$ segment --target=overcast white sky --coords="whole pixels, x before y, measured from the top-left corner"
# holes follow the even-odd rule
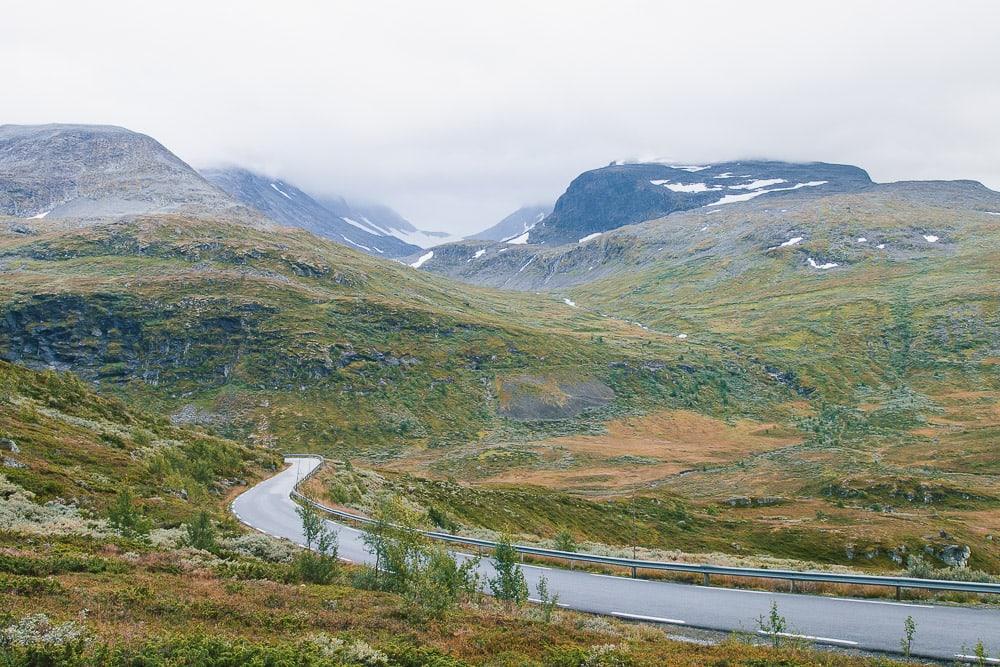
[[[311,191],[369,198],[390,204],[423,228],[470,232],[491,224],[522,204],[554,200],[577,173],[621,158],[659,156],[698,162],[751,156],[855,163],[868,169],[876,180],[972,178],[1000,190],[1000,1],[731,2],[535,1],[303,2],[287,1],[56,2],[4,2],[0,46],[0,123],[84,122],[117,124],[150,134],[196,167],[229,161],[269,172]]]

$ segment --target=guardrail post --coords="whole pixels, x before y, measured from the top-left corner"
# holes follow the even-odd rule
[[[790,592],[794,593],[796,592],[796,588],[795,581],[796,580],[792,579],[790,581]]]
[[[637,578],[637,570],[636,566],[632,566],[631,569],[631,576],[633,579]]]
[[[706,572],[707,573],[703,573],[703,585],[706,586],[710,586],[710,574]]]
[[[901,596],[902,588],[901,586],[896,586],[896,601],[901,600]]]

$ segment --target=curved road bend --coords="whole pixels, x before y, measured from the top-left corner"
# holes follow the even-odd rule
[[[722,631],[758,631],[757,618],[769,614],[771,602],[776,600],[780,614],[787,619],[790,633],[830,645],[869,650],[899,652],[906,616],[912,616],[917,626],[913,648],[913,655],[948,660],[971,653],[980,639],[995,656],[1000,640],[1000,610],[994,609],[791,594],[719,588],[635,579],[556,568],[524,565],[524,572],[534,597],[535,583],[543,573],[562,606],[579,611],[615,616],[626,619],[682,625]],[[312,458],[287,458],[288,468],[240,495],[232,504],[233,513],[244,523],[267,534],[302,544],[301,526],[290,493],[298,481],[320,464]],[[339,556],[359,564],[372,560],[357,529],[330,521],[326,522],[339,536]],[[490,563],[484,560],[479,569],[484,577],[492,575]]]

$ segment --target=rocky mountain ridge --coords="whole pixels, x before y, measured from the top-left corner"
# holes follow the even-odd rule
[[[24,218],[95,218],[167,212],[208,212],[247,217],[247,211],[153,138],[116,126],[54,124],[32,126],[0,125],[0,214]]]
[[[375,256],[390,258],[411,255],[420,247],[406,242],[371,222],[365,211],[357,211],[341,198],[329,198],[319,201],[292,184],[238,167],[202,170],[204,177],[235,199],[280,224],[298,228]]]

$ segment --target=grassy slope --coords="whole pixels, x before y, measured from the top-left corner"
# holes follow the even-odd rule
[[[293,450],[314,450],[421,475],[471,480],[504,489],[514,481],[528,497],[558,489],[601,498],[628,492],[685,504],[697,531],[654,518],[648,546],[735,551],[848,563],[852,552],[877,554],[861,564],[894,568],[889,554],[957,541],[973,545],[973,565],[997,570],[995,495],[992,486],[997,366],[986,353],[996,335],[996,281],[985,269],[995,257],[995,220],[906,202],[833,198],[825,207],[757,212],[758,221],[732,209],[712,216],[713,232],[698,236],[706,216],[691,214],[641,226],[629,252],[639,258],[652,238],[663,258],[638,262],[627,274],[574,289],[578,310],[561,303],[560,295],[499,292],[462,286],[298,234],[247,229],[218,222],[162,217],[74,230],[35,224],[36,234],[0,234],[0,263],[6,270],[0,294],[10,347],[28,360],[66,364],[112,392],[207,422],[218,432]],[[593,377],[616,389],[612,404],[565,421],[527,423],[502,417],[506,380],[526,376],[544,379],[530,390],[547,392],[559,381]],[[593,526],[587,511],[535,515],[529,529],[549,538],[560,527]],[[740,495],[792,498],[779,507],[730,507],[725,500]],[[770,254],[762,250],[791,229],[808,231],[808,242]],[[878,233],[891,239],[892,262],[853,237]],[[848,270],[822,273],[802,268],[807,254],[849,265]],[[457,518],[471,527],[496,527],[474,511],[456,511]],[[934,229],[945,238],[938,247],[921,246],[919,231]],[[581,507],[592,501],[560,497],[562,505]]]
[[[0,437],[13,441],[19,451],[3,453],[7,460],[1,472],[11,482],[34,495],[35,502],[69,502],[96,516],[103,515],[124,486],[132,490],[146,514],[161,523],[175,525],[203,507],[214,509],[233,488],[260,480],[279,465],[280,459],[271,452],[250,448],[189,428],[175,428],[167,420],[126,406],[117,399],[98,396],[75,376],[50,372],[38,373],[0,361]]]
[[[38,235],[8,234],[0,237],[0,255],[8,269],[0,296],[9,326],[4,343],[27,361],[55,361],[128,396],[140,395],[173,411],[192,404],[235,434],[255,431],[260,439],[279,436],[282,448],[361,453],[390,457],[404,449],[444,447],[476,440],[491,430],[524,428],[498,419],[498,379],[528,373],[545,377],[596,378],[611,385],[620,395],[601,417],[650,407],[671,388],[671,375],[689,375],[693,366],[708,385],[727,375],[714,351],[687,356],[684,372],[678,366],[683,353],[627,327],[609,327],[597,316],[578,312],[549,298],[456,288],[452,283],[367,257],[296,231],[282,236],[219,223],[161,218],[75,230],[56,230]],[[753,411],[763,404],[752,396],[783,393],[758,368],[729,380],[748,400],[721,409]],[[648,373],[630,371],[648,357],[666,360],[666,372]],[[715,410],[713,395],[686,397]],[[571,432],[600,421],[585,418],[567,426]]]
[[[35,664],[144,664],[341,664],[321,659],[305,640],[318,632],[369,642],[394,658],[392,664],[488,665],[581,664],[593,647],[614,643],[616,655],[634,665],[769,664],[839,666],[877,664],[868,660],[792,648],[775,650],[732,642],[713,648],[670,641],[661,631],[565,613],[548,625],[529,609],[513,613],[487,603],[459,608],[438,622],[415,622],[397,595],[361,591],[346,584],[346,576],[329,585],[296,584],[290,566],[225,551],[215,555],[186,548],[161,546],[64,524],[40,534],[29,517],[0,531],[0,626],[5,627],[30,614],[44,613],[57,622],[72,620],[83,626],[91,639],[82,662],[36,660]],[[133,487],[145,512],[161,527],[172,525],[204,507],[221,519],[231,490],[227,481],[239,475],[250,482],[275,464],[274,456],[187,428],[174,428],[162,418],[96,395],[74,376],[35,372],[0,362],[0,436],[16,440],[18,453],[6,452],[5,476],[37,494],[35,501],[72,498],[86,513],[101,516],[119,487]],[[16,661],[6,645],[0,644],[0,659]],[[7,503],[26,504],[5,494],[0,509],[8,513]],[[187,501],[175,496],[178,486],[188,490]],[[28,467],[10,467],[11,460]],[[0,485],[9,494],[10,483]]]
[[[739,510],[743,517],[775,527],[806,524],[843,535],[843,543],[887,550],[903,544],[919,550],[924,543],[960,542],[972,546],[974,564],[996,570],[1000,551],[987,536],[996,533],[997,438],[1000,433],[1000,365],[1000,277],[993,269],[1000,258],[1000,235],[996,216],[917,203],[905,198],[841,196],[779,216],[774,210],[716,215],[703,239],[707,252],[680,252],[627,275],[579,287],[570,293],[582,305],[641,320],[653,327],[681,327],[695,344],[733,347],[748,357],[762,358],[809,389],[810,415],[797,424],[808,436],[801,446],[671,480],[667,487],[690,497],[718,498],[730,495],[792,495],[800,501],[789,510]],[[766,253],[765,229],[777,240],[782,227],[808,239],[798,245]],[[653,222],[652,226],[680,225],[676,233],[697,237],[706,217]],[[742,252],[717,256],[710,248],[742,237]],[[818,271],[805,265],[808,256],[842,264],[836,270]],[[931,232],[943,237],[936,245],[923,240]],[[886,251],[872,247],[885,241]]]

